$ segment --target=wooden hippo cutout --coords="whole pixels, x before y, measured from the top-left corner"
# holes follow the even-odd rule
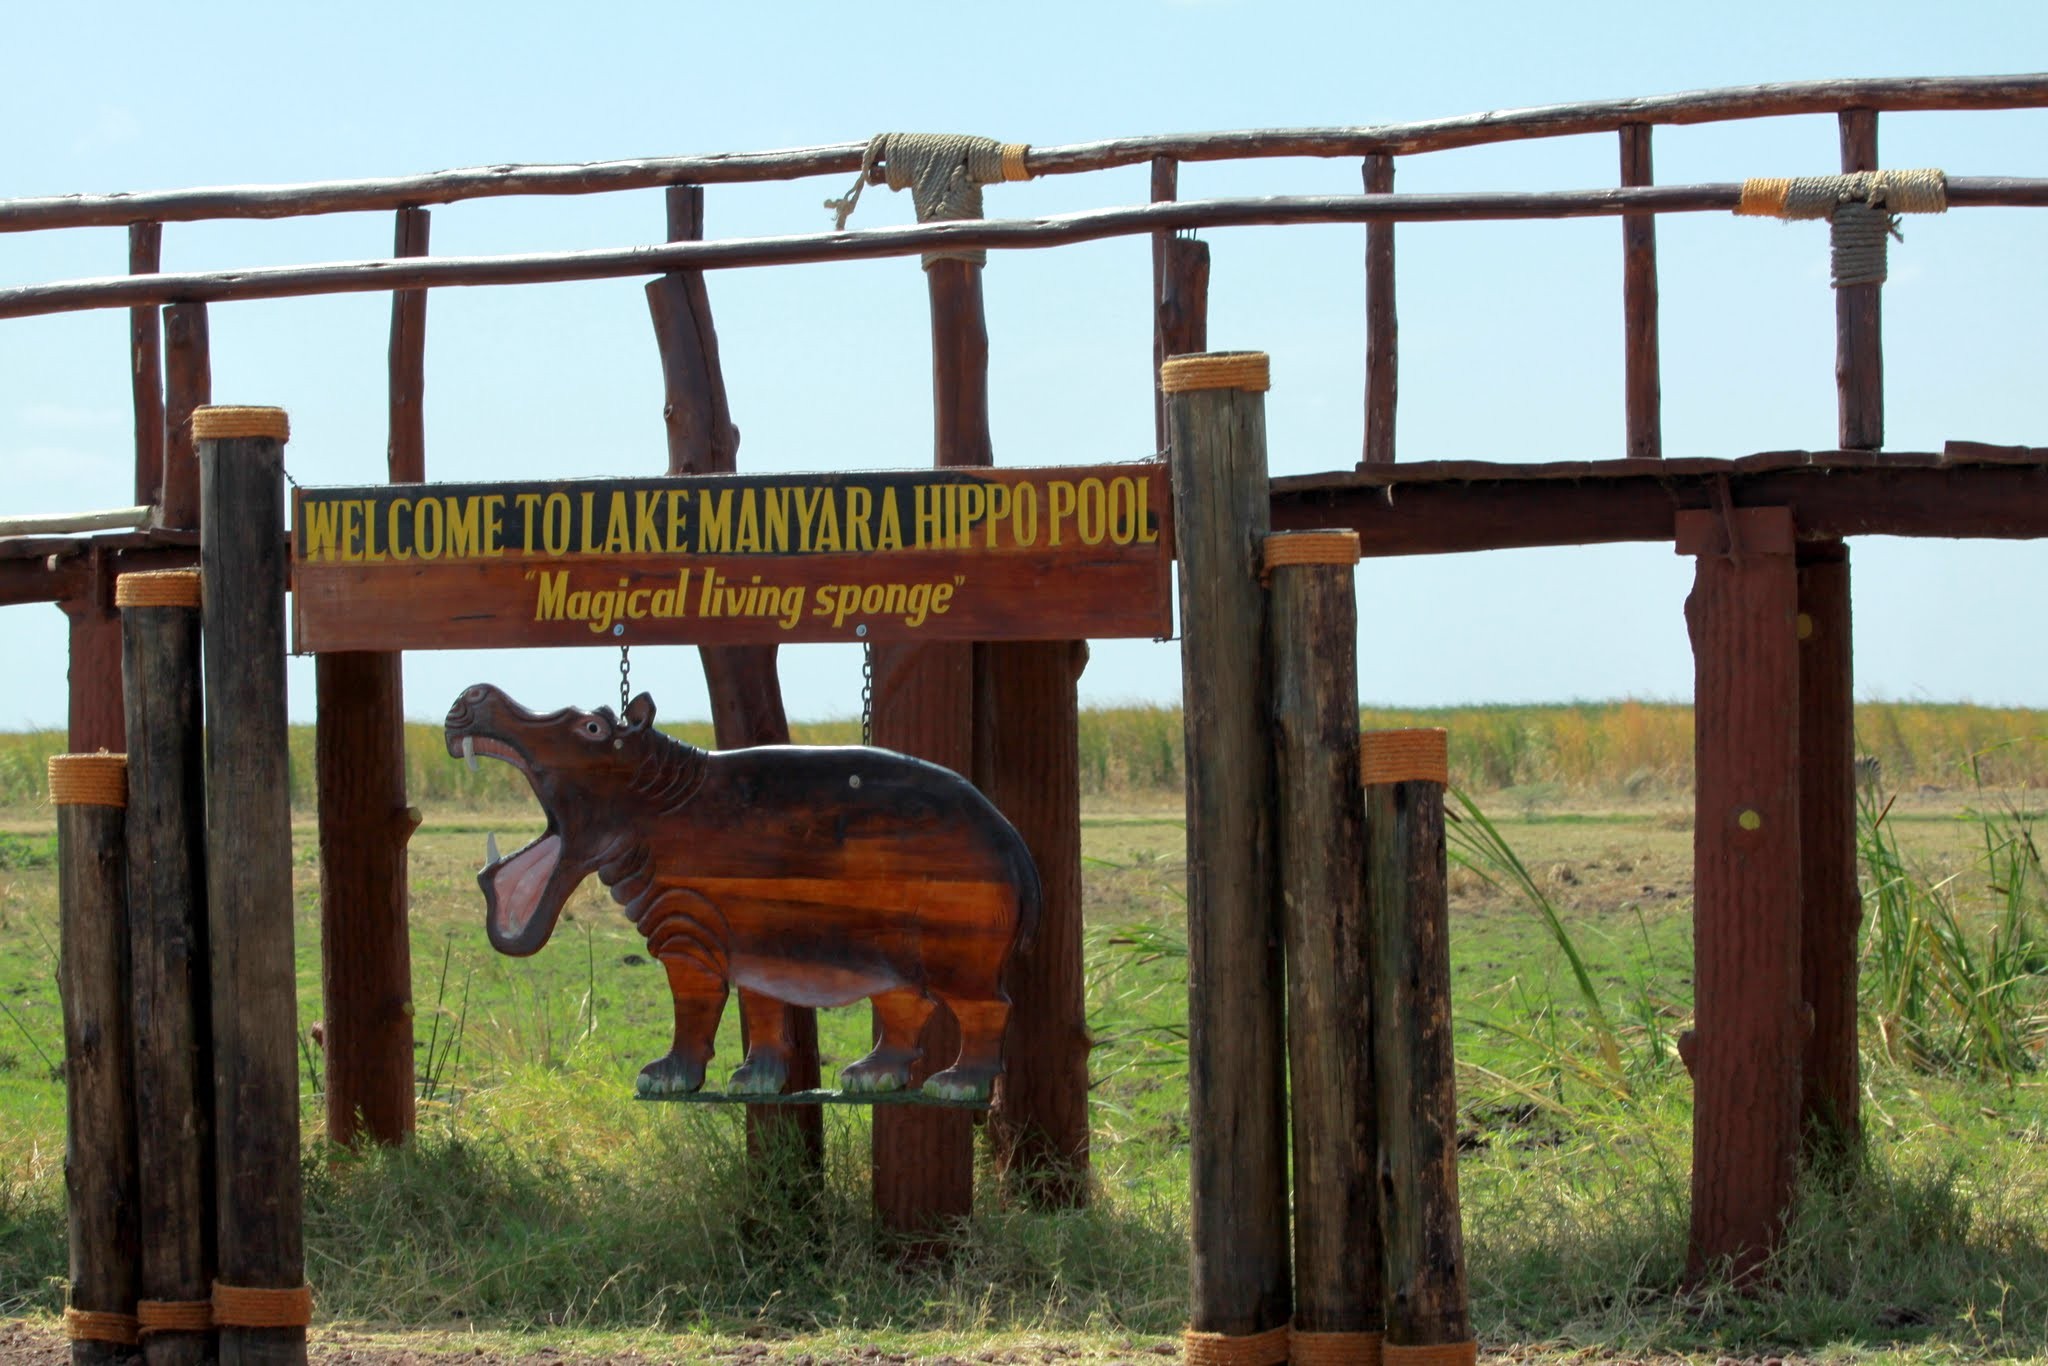
[[[1001,981],[1010,955],[1035,930],[1041,896],[1037,871],[1019,834],[982,794],[956,773],[910,756],[875,748],[774,746],[728,751],[702,751],[654,729],[655,704],[643,692],[617,717],[607,708],[531,713],[492,685],[466,689],[450,710],[444,729],[450,754],[501,758],[524,772],[547,817],[547,831],[518,852],[492,860],[480,873],[489,942],[502,953],[524,956],[542,948],[575,886],[594,871],[638,927],[667,973],[676,1014],[671,1051],[642,1069],[637,1086],[644,1097],[700,1090],[730,983],[737,986],[751,1047],[726,1088],[734,1094],[774,1094],[786,1083],[789,1050],[781,1004],[833,1007],[872,997],[882,1036],[872,1052],[843,1070],[841,1084],[850,1093],[906,1089],[923,1027],[940,1001],[958,1018],[963,1044],[954,1064],[925,1081],[924,1092],[944,1100],[984,1100],[1001,1068],[1001,1045],[1010,1005]]]

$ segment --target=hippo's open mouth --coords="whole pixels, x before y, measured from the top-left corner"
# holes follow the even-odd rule
[[[494,834],[487,835],[486,864],[477,877],[486,898],[486,929],[493,946],[502,952],[521,956],[535,952],[548,941],[561,901],[549,895],[561,862],[563,842],[553,814],[542,802],[549,823],[542,835],[509,856],[500,857]],[[478,756],[500,759],[520,770],[539,799],[540,793],[527,759],[515,746],[488,735],[471,733],[460,736],[461,756],[473,766]]]

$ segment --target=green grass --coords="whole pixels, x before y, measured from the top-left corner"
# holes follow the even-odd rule
[[[984,1180],[955,1257],[900,1267],[869,1213],[867,1114],[828,1109],[825,1183],[748,1183],[738,1111],[634,1102],[633,1073],[667,1043],[667,991],[638,934],[595,889],[580,892],[546,950],[522,961],[489,952],[473,877],[486,828],[515,843],[539,824],[529,798],[502,805],[458,775],[412,844],[412,938],[421,1100],[419,1140],[400,1152],[339,1153],[322,1143],[318,1066],[305,1073],[308,1264],[324,1323],[511,1333],[585,1352],[670,1351],[668,1334],[699,1341],[792,1335],[789,1352],[835,1352],[848,1342],[945,1353],[1036,1334],[1116,1357],[1178,1332],[1188,1312],[1185,827],[1156,786],[1092,798],[1082,832],[1095,1202],[1085,1213],[1038,1214]],[[1865,1028],[1866,1159],[1803,1192],[1784,1249],[1756,1294],[1680,1290],[1689,1196],[1690,1086],[1672,1043],[1691,1015],[1690,828],[1678,807],[1644,807],[1624,782],[1575,805],[1488,791],[1457,811],[1452,948],[1466,1239],[1478,1335],[1546,1358],[1802,1354],[1823,1359],[1990,1360],[2048,1355],[2048,1072],[2042,1054],[2041,880],[2024,791],[2010,810],[1972,792],[1971,807],[1908,796],[1873,822],[1866,1008],[1901,999],[1899,976],[1919,973],[1919,1032]],[[47,823],[30,812],[0,847],[0,1316],[53,1313],[63,1302],[62,1087],[48,1069],[62,1045],[55,989],[55,868]],[[302,825],[294,876],[302,1026],[320,1012],[313,832]],[[866,1012],[848,1009],[821,1019],[827,1075],[866,1049]],[[1147,772],[1144,745],[1139,745],[1098,772]],[[737,1064],[736,1023],[729,1019],[713,1069]]]

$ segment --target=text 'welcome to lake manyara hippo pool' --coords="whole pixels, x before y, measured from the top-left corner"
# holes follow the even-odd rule
[[[949,770],[899,753],[866,747],[780,747],[703,751],[655,730],[653,701],[643,692],[617,717],[607,708],[531,713],[491,685],[476,685],[459,696],[445,723],[450,754],[501,758],[524,772],[547,817],[547,831],[520,851],[491,859],[479,876],[491,945],[506,954],[529,955],[545,945],[571,892],[594,871],[637,926],[667,973],[676,1012],[672,1051],[641,1070],[641,1095],[685,1094],[701,1088],[730,984],[738,986],[750,1047],[726,1089],[733,1094],[773,1094],[786,1081],[789,1047],[782,1005],[837,1006],[872,997],[882,1034],[876,1048],[841,1074],[848,1092],[886,1092],[908,1087],[923,1025],[940,1001],[957,1017],[963,1041],[957,1061],[925,1082],[924,1092],[945,1100],[984,1100],[1001,1068],[1001,1044],[1010,1005],[1001,980],[1011,952],[1030,938],[1039,914],[1041,884],[1022,838],[976,788]]]

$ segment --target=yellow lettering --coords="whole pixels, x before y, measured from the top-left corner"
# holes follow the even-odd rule
[[[559,620],[564,617],[568,600],[567,571],[540,571],[540,587],[534,620]]]
[[[871,491],[862,487],[854,487],[847,490],[847,544],[845,548],[850,551],[863,551],[873,549],[873,540],[869,524],[873,501]]]
[[[1077,521],[1080,536],[1084,543],[1090,545],[1098,544],[1104,539],[1107,517],[1107,494],[1102,479],[1090,477],[1081,481],[1077,497]]]
[[[1075,486],[1071,481],[1055,480],[1049,484],[1050,526],[1049,545],[1056,546],[1062,544],[1060,528],[1063,517],[1072,517],[1075,511],[1077,498]]]
[[[392,558],[401,561],[409,560],[413,556],[410,550],[403,551],[399,548],[401,539],[400,509],[412,507],[412,500],[404,498],[394,498],[387,507],[386,518],[387,522],[386,537]]]
[[[699,530],[697,550],[700,554],[731,553],[731,489],[700,490],[699,503]]]
[[[686,527],[684,490],[672,489],[667,492],[667,524],[665,549],[670,553],[679,553],[683,552]]]
[[[358,500],[344,500],[340,505],[341,526],[339,559],[354,562],[363,559],[361,546],[362,532],[361,519],[362,503]]]
[[[991,484],[986,486],[987,518],[985,534],[985,548],[994,548],[997,543],[999,521],[1009,515],[1013,499],[1010,486],[1002,484]]]
[[[595,541],[594,491],[585,491],[580,494],[581,508],[581,533],[579,551],[585,554],[594,554],[599,551]]]
[[[789,490],[779,487],[772,487],[763,491],[764,503],[764,549],[772,553],[787,553],[790,548]]]
[[[946,491],[944,487],[920,483],[915,489],[915,523],[916,531],[914,545],[918,548],[942,547],[946,545],[943,498]]]
[[[903,540],[899,508],[895,488],[884,488],[881,506],[881,528],[874,547],[878,550],[899,550],[903,548]]]
[[[537,546],[536,529],[536,519],[541,503],[541,494],[521,493],[514,496],[522,516],[523,525],[520,551],[525,554],[532,554]]]
[[[656,509],[660,499],[660,490],[643,491],[635,490],[635,502],[633,548],[636,553],[660,553],[662,549],[656,515]]]
[[[450,496],[445,499],[445,548],[451,558],[474,558],[480,554],[480,530],[482,498],[477,496],[460,499]],[[423,513],[431,500],[422,500],[419,510]],[[420,536],[416,530],[416,542]]]
[[[366,562],[381,563],[387,558],[386,554],[377,548],[376,538],[377,532],[376,505],[374,500],[366,499],[361,502],[363,525],[363,536],[364,546],[363,557]]]
[[[758,501],[758,489],[750,487],[741,490],[739,519],[734,538],[734,550],[738,553],[757,553],[761,548],[761,536]]]
[[[307,499],[300,503],[303,520],[301,532],[303,558],[308,562],[335,559],[337,551],[337,539],[342,518],[340,506],[332,501],[318,501]]]
[[[555,557],[568,554],[571,539],[572,510],[568,495],[560,491],[546,495],[543,514],[543,537],[547,553]]]
[[[484,528],[482,553],[487,556],[495,557],[504,555],[503,534],[504,495],[492,494],[482,497]]]
[[[606,554],[626,552],[630,547],[628,536],[629,527],[627,503],[624,492],[615,490],[612,494],[607,516],[607,525],[603,549]]]
[[[1029,483],[1023,483],[1016,486],[1013,492],[1013,510],[1011,516],[1011,532],[1013,544],[1020,548],[1030,547],[1035,544],[1038,526],[1039,498],[1037,486]]]

